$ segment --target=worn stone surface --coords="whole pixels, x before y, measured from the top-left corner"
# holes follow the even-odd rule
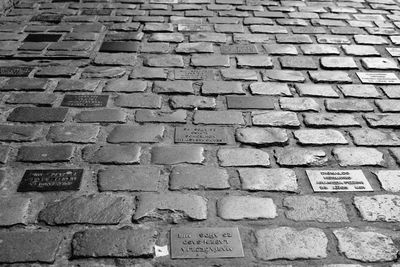
[[[375,174],[384,190],[392,192],[400,192],[400,171],[396,170],[379,170],[381,171],[376,171]]]
[[[66,143],[70,142],[75,143],[95,143],[101,127],[89,125],[66,125],[64,126],[51,126],[48,133],[47,138],[49,140],[56,143]]]
[[[114,128],[107,137],[107,141],[110,143],[139,143],[143,142],[147,143],[155,143],[161,140],[163,136],[166,128],[160,125],[138,126],[120,125]]]
[[[385,235],[379,233],[363,231],[357,229],[351,228],[345,228],[341,229],[335,230],[333,232],[337,239],[339,244],[339,248],[340,252],[344,253],[347,258],[353,259],[365,262],[371,262],[390,261],[397,258],[398,249],[395,246],[391,238]]]
[[[300,123],[296,114],[296,113],[288,111],[277,111],[263,112],[258,111],[256,112],[252,112],[252,119],[253,125],[262,126],[266,126],[289,127],[296,127],[300,126]]]
[[[229,182],[229,178],[228,174],[224,169],[213,167],[190,167],[178,166],[173,168],[170,177],[169,183],[169,187],[171,190],[190,189],[225,189],[230,188]]]
[[[289,219],[296,221],[306,221],[329,222],[349,222],[344,205],[340,201],[340,199],[336,198],[332,198],[312,196],[296,196],[294,197],[286,197],[284,200],[283,205],[289,209],[285,214]]]
[[[44,146],[23,146],[19,149],[17,157],[17,161],[28,162],[33,162],[37,163],[42,162],[67,162],[73,158],[74,151],[74,147],[70,145],[48,145]]]
[[[374,148],[360,148],[340,147],[333,149],[333,154],[339,160],[339,165],[344,167],[347,166],[380,166],[384,165],[384,161],[383,154],[378,150]]]
[[[324,150],[319,150],[299,148],[284,148],[282,149],[278,149],[275,151],[275,155],[277,163],[281,166],[322,166],[326,165],[328,161],[328,157]]]
[[[134,206],[131,200],[126,197],[108,194],[94,194],[90,195],[77,197],[69,197],[57,202],[50,203],[43,209],[39,212],[39,220],[51,225],[80,224],[118,224],[126,216],[133,213]]]
[[[1,212],[0,221],[0,226],[10,226],[18,224],[25,224],[29,223],[29,210],[32,203],[32,199],[25,197],[20,197],[14,196],[16,197],[2,197],[0,203]]]
[[[361,214],[362,218],[367,221],[375,221],[398,222],[400,219],[400,210],[399,197],[395,195],[377,195],[373,196],[364,196],[354,197],[354,203],[357,208]]]
[[[270,166],[270,161],[269,154],[261,149],[243,148],[220,148],[217,155],[219,162],[220,166],[228,167],[229,166]]]
[[[192,220],[203,220],[207,219],[207,199],[197,195],[177,193],[155,194],[157,193],[147,193],[141,195],[139,198],[139,202],[133,220],[139,220],[144,218],[163,219],[171,219],[175,221],[182,219],[188,218]]]
[[[199,146],[185,146],[159,146],[153,147],[151,152],[152,156],[152,163],[157,164],[167,164],[190,163],[202,163],[204,159],[204,148]]]
[[[229,196],[221,199],[217,201],[218,216],[226,220],[256,219],[260,219],[273,218],[277,217],[276,207],[271,198],[262,198],[246,196]]]
[[[288,227],[280,227],[278,228],[269,228],[258,230],[255,234],[257,241],[257,246],[255,250],[256,257],[264,260],[281,259],[287,259],[291,260],[298,259],[319,259],[327,257],[327,246],[328,240],[323,231],[315,228],[308,228],[304,230],[298,230]]]
[[[311,145],[311,144],[315,145],[338,144],[347,144],[348,142],[344,137],[342,133],[336,130],[326,129],[328,130],[298,130],[294,132],[294,135],[298,142],[305,145]]]
[[[248,144],[261,145],[283,145],[287,143],[288,139],[286,130],[271,128],[258,128],[252,127],[250,128],[238,128],[236,131],[236,138],[239,142]]]
[[[94,152],[92,147],[88,147],[84,148],[83,153],[83,158],[91,163],[114,164],[132,164],[140,162],[141,147],[137,145],[123,144],[125,145],[104,145],[94,149]]]

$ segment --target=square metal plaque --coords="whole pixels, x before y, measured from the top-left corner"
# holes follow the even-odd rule
[[[374,72],[376,73],[368,72],[357,72],[357,76],[358,76],[362,83],[373,84],[400,84],[400,79],[393,73],[384,73]]]
[[[201,258],[235,258],[244,257],[244,253],[240,236],[239,231],[237,227],[209,228],[185,228],[172,228],[170,233],[171,247],[170,247],[172,259],[186,258],[186,259]]]
[[[104,107],[106,106],[108,101],[109,95],[65,95],[61,104],[61,106],[76,107]]]
[[[105,41],[107,42],[103,42],[101,46],[99,51],[102,52],[137,52],[139,47],[139,43],[138,42],[126,41]]]
[[[257,54],[258,52],[256,46],[252,44],[248,44],[246,45],[223,45],[220,47],[221,53],[222,54]]]
[[[177,127],[175,130],[175,143],[196,143],[217,144],[224,144],[228,143],[228,136],[225,128],[219,127],[192,126],[185,126],[181,127]]]
[[[25,77],[29,75],[31,71],[35,68],[31,67],[25,67],[12,66],[8,67],[0,67],[0,76],[21,77]]]
[[[58,191],[75,190],[79,190],[83,173],[83,169],[41,169],[39,170],[27,170],[24,175],[18,188],[17,192],[40,191]]]
[[[329,192],[352,191],[374,191],[361,170],[306,170],[307,175],[314,191],[315,192]]]

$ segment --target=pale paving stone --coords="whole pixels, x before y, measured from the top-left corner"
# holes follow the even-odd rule
[[[338,85],[338,87],[345,97],[370,98],[377,98],[381,97],[381,96],[377,90],[373,85],[352,84],[350,85]]]
[[[222,148],[218,150],[217,155],[219,162],[220,166],[228,167],[231,166],[270,166],[269,154],[261,149],[245,148]]]
[[[364,100],[338,99],[327,99],[325,102],[326,109],[329,111],[342,112],[362,112],[373,111],[374,109],[372,105],[368,101]]]
[[[291,96],[292,94],[287,84],[270,82],[266,83],[262,82],[255,82],[250,84],[250,90],[253,95],[266,95],[287,96]]]
[[[208,56],[202,55],[193,55],[191,58],[191,64],[192,66],[201,67],[229,67],[230,65],[229,56],[223,55],[206,55]]]
[[[262,72],[263,80],[263,81],[274,82],[304,82],[305,78],[301,71],[283,70],[268,70],[264,72]]]
[[[124,123],[126,120],[127,115],[124,111],[117,109],[97,109],[95,110],[86,110],[79,113],[75,116],[75,121],[80,122],[101,122],[108,123],[112,122],[117,123]]]
[[[285,98],[283,97],[279,99],[280,106],[282,110],[299,111],[317,111],[321,110],[319,105],[314,99],[310,98]]]
[[[393,242],[391,238],[382,234],[373,232],[368,232],[359,230],[352,228],[341,228],[343,229],[334,230],[333,232],[337,239],[339,244],[338,247],[340,252],[344,254],[347,258],[357,260],[364,262],[374,262],[391,261],[397,259],[397,255],[398,251]]]
[[[357,56],[378,56],[380,55],[378,51],[376,50],[374,46],[362,45],[343,45],[342,47],[346,54],[346,55]]]
[[[322,57],[320,60],[322,67],[326,68],[327,69],[357,69],[358,67],[353,58],[351,57]]]
[[[193,189],[226,189],[230,188],[229,179],[229,175],[225,169],[221,168],[206,166],[196,167],[198,166],[177,166],[172,169],[169,182],[169,186],[170,190]]]
[[[353,140],[356,145],[365,146],[400,146],[400,140],[399,136],[397,136],[395,132],[389,131],[391,132],[383,132],[378,130],[370,129],[358,129],[360,130],[356,130],[350,131],[350,134],[353,139]]]
[[[338,93],[331,87],[333,86],[322,84],[296,84],[297,91],[298,91],[300,96],[311,96],[328,97],[332,97],[336,98],[339,97]]]
[[[400,148],[393,148],[391,149],[390,150],[390,151],[393,156],[398,164],[400,165]]]
[[[241,80],[252,81],[256,81],[258,80],[257,73],[256,71],[247,69],[222,69],[221,72],[221,74],[224,80]]]
[[[91,163],[110,164],[134,164],[140,162],[141,151],[141,147],[137,145],[128,144],[120,145],[110,145],[106,144],[108,145],[103,145],[97,148],[91,147],[85,147],[83,150],[83,158]]]
[[[218,216],[226,220],[232,220],[253,219],[251,220],[260,219],[270,219],[274,218],[278,216],[275,205],[271,198],[265,198],[246,196],[228,196],[221,199],[217,201],[217,210]]]
[[[230,124],[244,125],[245,123],[242,112],[238,111],[211,111],[199,110],[195,112],[193,119],[193,123],[196,124],[213,124],[232,125]]]
[[[154,253],[154,249],[158,234],[158,232],[152,229],[145,228],[141,229],[133,229],[129,227],[128,228],[118,229],[91,229],[78,232],[73,235],[72,242],[72,251],[73,257],[81,258],[102,257],[152,257]]]
[[[393,60],[386,58],[362,58],[361,61],[362,64],[365,69],[370,70],[395,70],[399,69],[399,68],[396,62]]]
[[[114,128],[110,133],[107,138],[107,142],[112,143],[138,143],[142,142],[149,143],[155,143],[160,141],[163,137],[165,131],[165,127],[161,125],[149,125],[139,126],[123,125],[119,125]]]
[[[297,192],[298,190],[297,178],[294,171],[290,169],[283,168],[275,169],[253,168],[241,168],[238,170],[243,190],[254,191],[274,191]]]
[[[59,142],[64,143],[68,142],[81,143],[95,143],[100,130],[100,126],[90,125],[62,125],[60,126],[51,126],[47,135],[47,139],[53,142]]]
[[[160,169],[156,167],[140,166],[130,167],[117,167],[113,166],[98,172],[98,181],[99,191],[157,191],[158,189],[160,178]]]
[[[238,128],[236,131],[236,138],[239,142],[243,143],[259,145],[285,145],[288,141],[288,136],[286,130],[282,129],[268,128],[257,128],[254,127],[250,128]]]
[[[154,164],[167,164],[190,163],[202,163],[204,159],[204,148],[199,146],[179,146],[176,145],[172,146],[157,146],[152,148],[151,153],[152,156],[150,161]]]
[[[52,230],[53,231],[20,231],[0,232],[0,239],[1,241],[0,246],[0,262],[4,263],[27,262],[34,262],[38,261],[42,263],[53,263],[55,260],[56,254],[63,239],[63,235],[60,232]]]
[[[327,257],[327,247],[328,239],[322,230],[314,228],[308,228],[304,230],[298,230],[288,227],[281,227],[277,228],[269,228],[257,230],[255,234],[257,241],[257,246],[255,250],[256,257],[263,260],[284,259],[294,260],[295,259],[322,259]]]
[[[133,54],[125,53],[98,53],[94,59],[94,63],[98,65],[112,65],[119,66],[123,65],[130,66],[134,66],[137,62],[137,56]]]
[[[297,127],[301,126],[299,121],[296,113],[288,111],[267,111],[269,112],[261,111],[255,111],[251,113],[253,125],[261,126],[265,126],[288,127]]]
[[[382,112],[400,112],[400,100],[376,100],[375,102],[376,104]]]
[[[383,156],[381,152],[374,148],[350,147],[338,147],[333,149],[333,153],[339,162],[339,165],[343,167],[348,166],[383,166],[385,162]]]
[[[153,84],[153,92],[156,93],[162,93],[171,94],[175,93],[184,94],[194,94],[194,91],[192,82],[188,81],[155,81]]]
[[[364,115],[364,117],[367,121],[368,125],[371,127],[382,127],[395,128],[399,128],[400,126],[400,116],[397,114],[368,114]]]
[[[216,108],[216,99],[211,97],[194,96],[188,95],[190,96],[172,96],[169,101],[171,106],[175,109],[180,109],[178,108],[187,109],[212,109]]]
[[[367,221],[388,222],[400,222],[400,197],[396,195],[375,195],[373,196],[359,196],[354,197],[354,204],[359,211],[363,219]]]
[[[130,80],[116,79],[118,80],[114,80],[107,82],[106,86],[103,89],[104,92],[143,92],[145,91],[147,87],[147,83],[146,81],[134,80]]]
[[[398,86],[396,85],[392,86],[382,86],[380,87],[389,98],[400,98],[400,90],[398,90]]]
[[[326,197],[312,196],[292,196],[284,198],[283,205],[290,210],[284,212],[286,217],[292,220],[297,221],[306,221],[329,222],[349,222],[345,208],[345,207],[341,202],[339,198]]]
[[[275,155],[277,162],[280,166],[323,166],[327,164],[328,158],[324,150],[319,150],[299,148],[291,147],[293,148],[289,148],[277,149],[275,151]]]
[[[304,124],[310,127],[330,127],[328,126],[337,127],[361,126],[361,125],[352,114],[345,114],[325,113],[314,113],[310,114],[304,114]]]
[[[269,68],[273,68],[273,65],[272,58],[267,56],[263,56],[257,55],[259,56],[236,56],[237,61],[237,65],[243,67],[258,67]]]
[[[157,55],[158,56],[148,56],[144,58],[143,64],[144,66],[157,67],[182,67],[185,65],[184,64],[182,56],[174,55],[166,55],[161,56]]]
[[[396,192],[394,193],[400,192],[400,171],[398,170],[381,170],[374,172],[380,183],[383,189],[390,192]]]
[[[307,145],[317,145],[338,144],[348,144],[348,142],[343,135],[339,131],[335,130],[327,129],[323,129],[325,130],[298,130],[294,132],[294,135],[300,144]]]
[[[163,111],[158,112],[151,110],[137,110],[135,116],[137,122],[152,122],[173,123],[186,123],[187,114],[186,110],[178,110],[171,112],[161,112]]]
[[[318,44],[310,44],[308,45],[301,45],[300,47],[303,52],[304,55],[338,55],[341,53],[340,52],[336,47],[332,45]]]
[[[32,203],[32,199],[30,198],[19,196],[13,196],[9,197],[0,197],[0,226],[10,226],[18,224],[25,224],[29,223],[29,211],[31,207]]]
[[[196,42],[194,43],[184,43],[178,44],[178,45],[175,50],[178,53],[214,53],[213,46],[211,43],[200,42]]]
[[[207,199],[198,195],[177,193],[166,193],[162,194],[154,193],[144,193],[138,197],[138,204],[133,220],[139,220],[145,218],[150,218],[167,220],[169,219],[175,222],[179,221],[181,219],[188,218],[192,220],[203,220],[207,219]],[[170,214],[166,214],[162,211],[168,211]]]
[[[127,214],[132,214],[134,207],[134,205],[128,197],[102,193],[100,194],[96,194],[76,197],[72,196],[56,202],[50,203],[43,209],[39,212],[39,221],[43,221],[47,224],[52,225],[81,224],[118,224]]]
[[[343,71],[309,71],[310,79],[316,83],[352,83],[352,80],[348,73]]]

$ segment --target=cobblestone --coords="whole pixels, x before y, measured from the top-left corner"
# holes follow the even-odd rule
[[[360,212],[364,220],[369,221],[375,221],[398,222],[400,219],[400,214],[399,197],[395,195],[377,195],[369,197],[367,196],[354,197],[354,203],[357,208]]]
[[[218,212],[218,216],[226,220],[256,219],[274,218],[277,217],[276,207],[271,199],[267,198],[261,198],[246,196],[228,196],[230,197],[225,197],[219,200],[217,204]]]

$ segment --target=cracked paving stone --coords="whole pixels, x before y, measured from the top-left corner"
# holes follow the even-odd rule
[[[299,230],[289,227],[279,227],[277,228],[269,228],[258,230],[255,233],[257,244],[255,251],[256,257],[263,260],[284,259],[292,260],[297,259],[322,259],[327,257],[327,247],[328,239],[322,230],[315,228],[308,228],[303,230]]]
[[[161,194],[157,193],[143,193],[138,198],[138,205],[135,213],[133,217],[135,221],[143,219],[152,219],[171,220],[176,222],[187,218],[193,220],[207,220],[207,199],[198,195],[178,193],[165,193]]]
[[[298,190],[297,178],[295,173],[293,170],[284,168],[271,169],[259,168],[238,168],[241,184],[241,189],[249,191],[274,191],[293,192],[297,192]]]
[[[349,227],[335,230],[333,232],[337,239],[339,244],[338,247],[340,252],[344,254],[347,258],[357,260],[364,262],[372,262],[391,261],[398,258],[397,257],[398,250],[395,246],[392,239],[385,235],[379,233],[363,231]]]
[[[222,148],[218,150],[217,156],[219,161],[220,166],[228,167],[231,166],[266,166],[264,167],[270,166],[270,161],[269,154],[261,149],[243,148]]]
[[[327,155],[324,150],[319,150],[300,148],[285,148],[281,149],[275,149],[275,155],[277,163],[281,166],[323,166],[327,165],[328,159]]]
[[[332,222],[349,222],[345,208],[345,206],[341,202],[339,198],[326,197],[312,196],[292,196],[284,198],[283,205],[290,210],[284,212],[286,217],[292,220],[297,221],[303,221]]]

